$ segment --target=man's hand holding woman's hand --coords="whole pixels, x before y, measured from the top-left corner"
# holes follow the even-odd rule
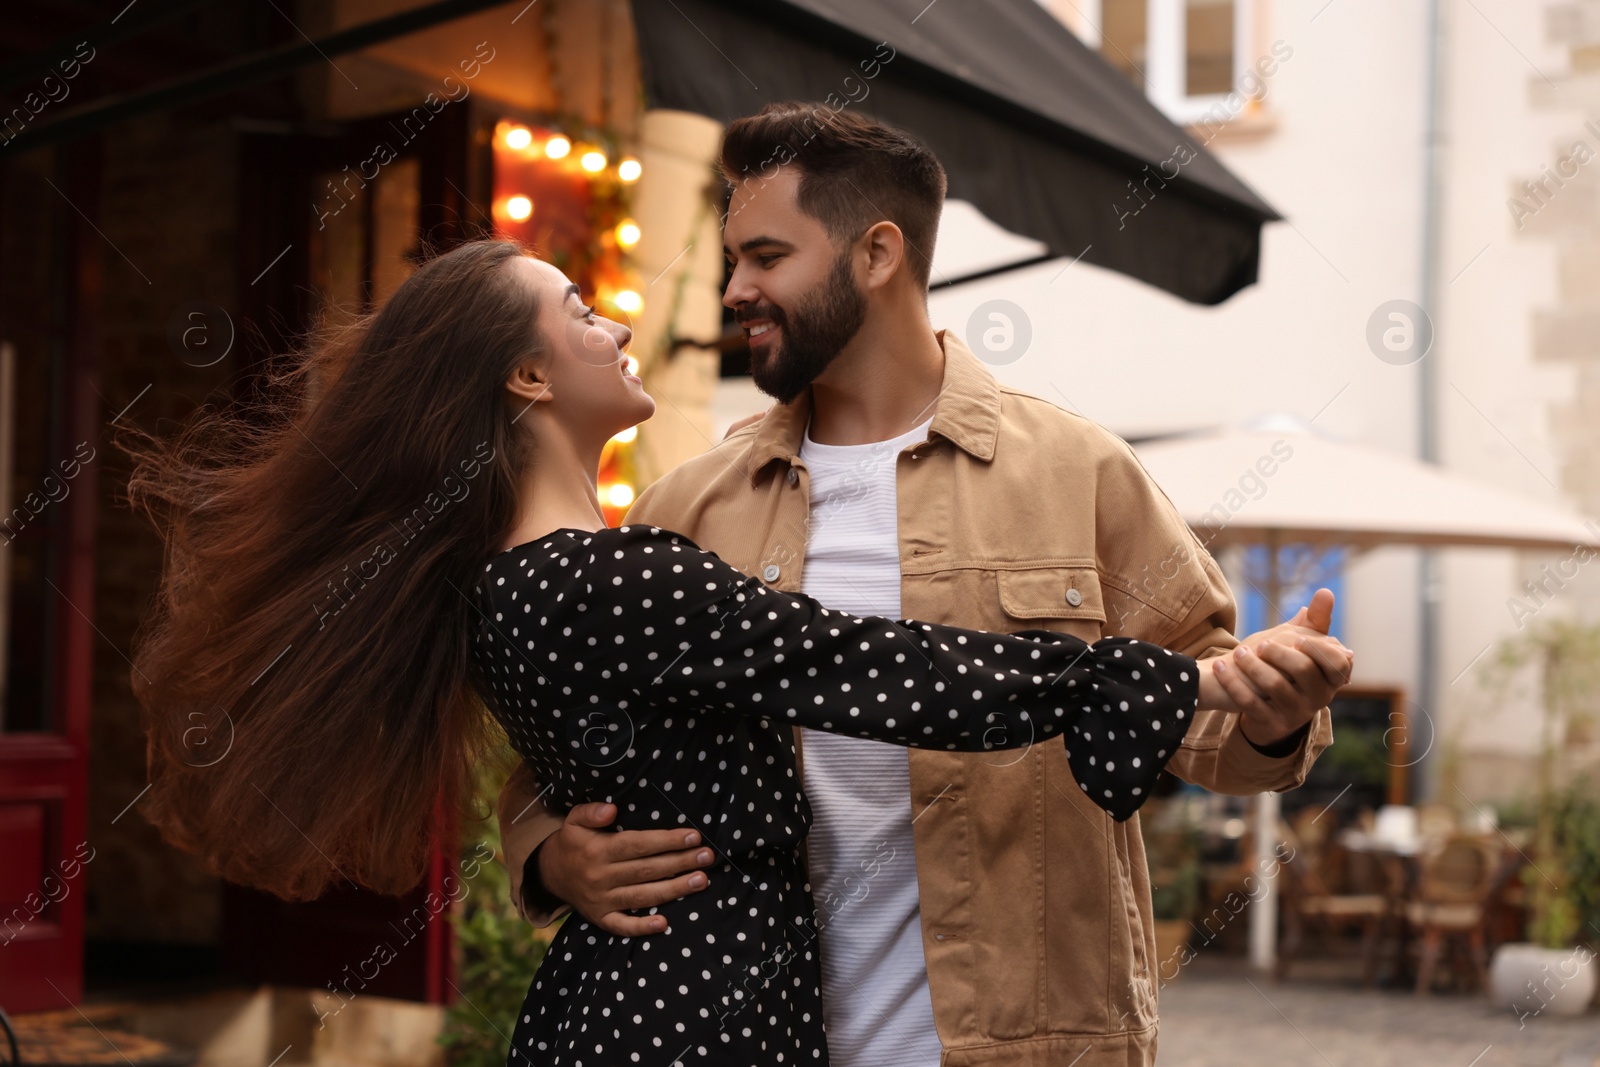
[[[1351,678],[1354,653],[1328,634],[1334,600],[1332,590],[1320,588],[1308,607],[1302,607],[1291,621],[1247,636],[1227,655],[1200,659],[1200,707],[1240,712],[1244,737],[1260,747],[1282,740],[1309,721]]]

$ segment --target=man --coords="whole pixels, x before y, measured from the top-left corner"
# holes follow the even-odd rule
[[[1104,635],[1131,635],[1196,657],[1230,654],[1221,676],[1247,713],[1201,712],[1168,768],[1188,781],[1237,795],[1297,787],[1332,734],[1326,699],[1349,677],[1350,653],[1326,634],[1333,596],[1323,589],[1294,622],[1254,637],[1254,656],[1233,636],[1236,606],[1223,575],[1124,441],[1090,421],[998,383],[956,335],[930,328],[925,299],[946,175],[935,157],[914,138],[858,114],[789,103],[734,122],[726,133],[720,166],[734,187],[723,238],[733,272],[724,298],[750,337],[752,377],[779,405],[644,490],[627,520],[676,530],[777,589],[809,594],[834,609],[1005,631],[1047,626],[1092,642]],[[837,1067],[1018,1064],[1123,1067],[1154,1062],[1156,966],[1148,873],[1137,822],[1117,823],[1082,795],[1056,745],[982,754],[911,749],[797,729],[797,758],[813,817],[806,853],[817,910],[830,1060]],[[562,817],[537,804],[538,787],[520,767],[500,797],[502,833],[519,908],[539,925],[574,907],[609,932],[644,937],[665,927],[654,906],[703,888],[717,837],[684,829],[613,834],[609,806],[583,805]]]

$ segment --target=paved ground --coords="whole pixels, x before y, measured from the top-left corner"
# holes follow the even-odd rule
[[[1281,986],[1247,969],[1241,959],[1199,957],[1160,992],[1161,1035],[1157,1067],[1600,1067],[1600,1015],[1593,1008],[1581,1018],[1530,1017],[1522,1027],[1515,1013],[1494,1011],[1479,995],[1439,993],[1424,999],[1404,991],[1366,991],[1348,968],[1310,964]]]

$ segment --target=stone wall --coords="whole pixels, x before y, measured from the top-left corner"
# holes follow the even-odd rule
[[[1540,80],[1530,80],[1531,105],[1536,112],[1559,112],[1573,117],[1571,142],[1554,144],[1551,171],[1527,176],[1535,192],[1523,186],[1512,193],[1537,211],[1518,232],[1519,239],[1551,243],[1557,258],[1558,300],[1534,314],[1534,356],[1541,362],[1565,363],[1575,369],[1577,390],[1554,405],[1553,424],[1564,450],[1561,483],[1583,513],[1600,516],[1600,3],[1590,0],[1547,4],[1547,37],[1569,55],[1569,73],[1552,87]]]
[[[1543,470],[1557,485],[1564,505],[1590,516],[1600,515],[1600,3],[1595,0],[1543,0],[1542,9],[1545,52],[1537,69],[1527,71],[1525,120],[1556,131],[1538,167],[1512,176],[1504,205],[1512,220],[1513,241],[1525,251],[1540,250],[1554,260],[1549,296],[1525,311],[1525,327],[1534,366],[1569,370],[1571,387],[1548,396],[1543,411],[1558,463]],[[1540,552],[1516,554],[1513,598],[1528,610],[1517,633],[1556,615],[1594,624],[1600,621],[1600,554],[1583,563],[1581,554]],[[1517,752],[1480,739],[1458,754],[1454,780],[1465,794],[1488,801],[1529,795],[1535,787],[1537,763],[1531,740]],[[1596,730],[1579,728],[1560,746],[1566,774],[1600,766]],[[1514,691],[1521,725],[1530,738],[1538,733],[1542,694],[1530,673]],[[1483,714],[1492,716],[1496,699],[1484,694]]]

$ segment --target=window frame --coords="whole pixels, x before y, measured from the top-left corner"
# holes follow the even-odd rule
[[[1256,0],[1233,0],[1232,78],[1227,92],[1192,95],[1187,94],[1188,63],[1186,9],[1188,0],[1147,0],[1146,79],[1147,96],[1176,123],[1191,124],[1199,121],[1225,102],[1251,64],[1250,53],[1255,42]]]
[[[1191,95],[1186,92],[1188,70],[1186,0],[1146,0],[1146,27],[1144,77],[1146,96],[1178,125],[1192,125],[1215,115],[1217,107],[1227,108],[1227,101],[1253,63],[1265,0],[1232,0],[1234,8],[1232,80],[1228,92]],[[1071,10],[1077,17],[1072,20],[1086,45],[1103,54],[1103,0],[1076,0]],[[1230,121],[1258,109],[1259,100],[1245,96],[1245,103],[1230,116]]]

